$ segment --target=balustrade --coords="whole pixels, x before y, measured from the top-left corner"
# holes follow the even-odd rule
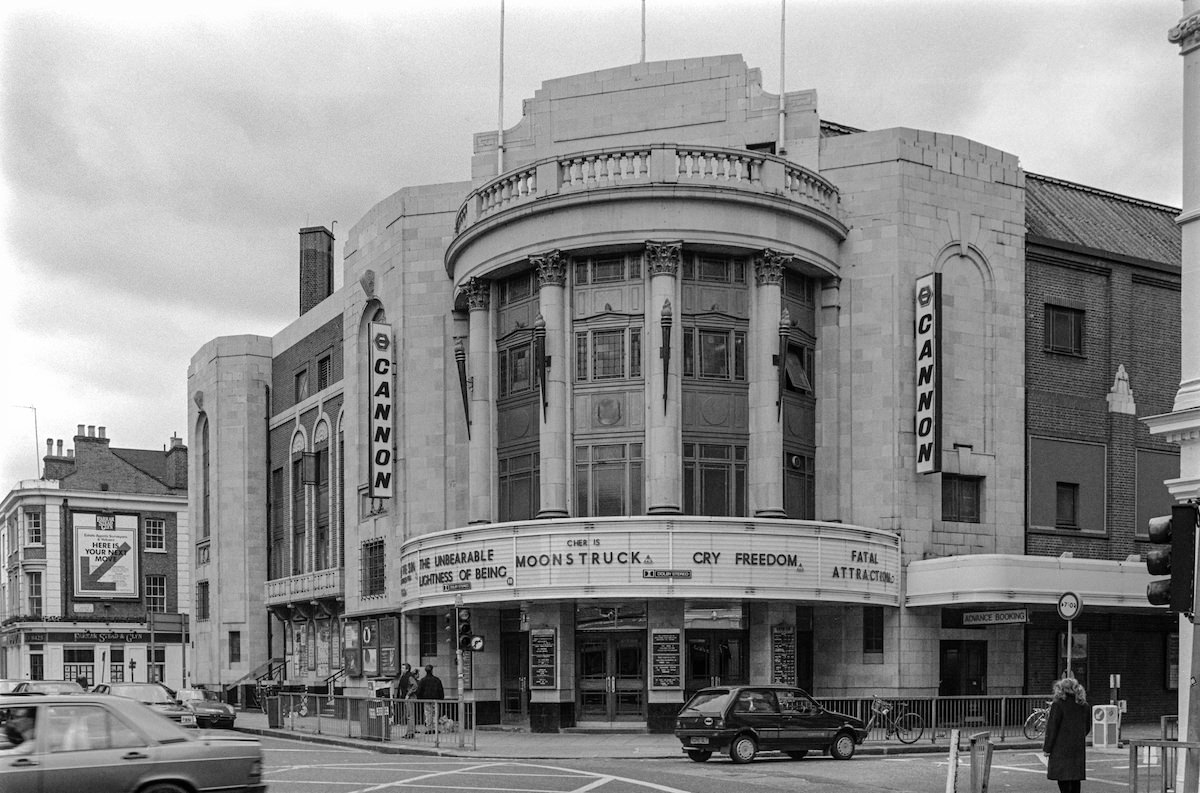
[[[777,158],[745,150],[661,144],[655,146],[612,149],[575,153],[536,162],[518,170],[504,174],[478,188],[469,195],[457,213],[455,227],[456,234],[498,211],[527,203],[543,196],[643,184],[710,184],[758,193],[772,192],[830,213],[836,212],[837,193],[833,185],[815,173]],[[767,162],[778,162],[782,168],[783,177],[777,176],[769,191],[764,182],[764,169]],[[538,185],[538,173],[556,184]]]

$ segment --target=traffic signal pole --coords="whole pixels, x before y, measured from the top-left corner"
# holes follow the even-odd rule
[[[1182,210],[1177,219],[1181,234],[1180,382],[1171,413],[1144,419],[1152,433],[1180,446],[1180,477],[1166,482],[1169,491],[1178,503],[1200,502],[1200,136],[1195,133],[1200,127],[1200,0],[1183,0],[1183,13],[1178,23],[1168,31],[1167,40],[1178,47],[1183,60],[1182,133]],[[1196,684],[1200,671],[1200,631],[1196,631],[1192,619],[1179,618],[1180,642],[1180,731],[1190,743],[1200,741],[1200,687]],[[1200,791],[1200,752],[1187,750],[1181,790]],[[1193,575],[1197,572],[1194,557],[1191,561]]]

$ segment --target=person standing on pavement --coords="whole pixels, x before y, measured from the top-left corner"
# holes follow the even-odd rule
[[[438,705],[436,701],[444,698],[444,688],[442,682],[433,672],[433,665],[425,665],[425,674],[418,681],[414,696],[415,699],[423,701],[425,726],[427,730],[435,729]]]
[[[1091,711],[1087,702],[1084,688],[1073,678],[1068,677],[1056,681],[1053,688],[1053,696],[1047,720],[1042,752],[1048,755],[1047,778],[1057,781],[1060,793],[1080,793],[1082,780],[1086,779],[1086,737],[1091,729]]]
[[[401,673],[394,683],[392,696],[394,700],[409,700],[415,691],[417,683],[416,675],[412,671],[411,665],[404,662],[401,666]],[[406,732],[411,733],[413,720],[412,703],[404,702],[402,706],[397,707],[396,722],[406,724]]]

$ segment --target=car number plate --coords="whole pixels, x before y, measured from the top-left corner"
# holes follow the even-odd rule
[[[694,745],[705,745],[709,743],[709,739],[706,737],[693,737],[690,742]]]
[[[196,721],[194,715],[189,714],[181,716],[181,724],[186,725],[195,725]]]

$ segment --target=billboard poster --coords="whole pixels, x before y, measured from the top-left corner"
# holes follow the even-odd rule
[[[75,597],[118,598],[137,599],[140,594],[138,515],[117,515],[81,512],[72,514],[74,549],[72,556]]]
[[[362,659],[359,642],[359,623],[354,621],[348,621],[343,624],[343,646],[342,655],[347,677],[359,677],[362,673]]]
[[[374,498],[391,498],[393,494],[393,467],[394,445],[392,437],[393,419],[392,412],[394,404],[392,370],[392,329],[390,324],[380,323],[369,323],[368,332],[370,362],[369,383],[369,497]]]
[[[941,472],[942,379],[941,366],[941,273],[931,273],[917,278],[915,290],[915,339],[916,407],[914,419],[916,442],[916,470],[920,474]]]

